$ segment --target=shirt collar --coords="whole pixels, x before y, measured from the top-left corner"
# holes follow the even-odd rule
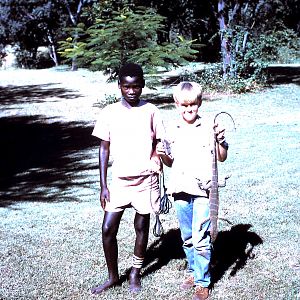
[[[198,114],[197,117],[194,123],[192,124],[187,124],[181,117],[177,124],[177,128],[181,128],[186,126],[190,126],[190,125],[194,127],[198,127],[201,126],[201,120],[202,122],[201,118],[202,119]]]
[[[127,102],[123,96],[122,96],[120,100],[121,104],[125,107],[129,109],[133,108],[133,105],[132,107],[128,102]],[[138,107],[142,105],[142,100],[140,99],[138,104],[139,105],[135,106],[134,107]]]

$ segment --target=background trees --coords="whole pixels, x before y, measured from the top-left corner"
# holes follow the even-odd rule
[[[1,48],[8,44],[18,45],[21,50],[18,59],[21,64],[26,67],[35,67],[37,63],[36,55],[38,46],[49,46],[50,54],[54,64],[58,65],[59,60],[57,56],[57,49],[58,41],[64,38],[66,34],[63,29],[69,26],[76,27],[80,17],[83,6],[92,4],[93,0],[65,0],[61,1],[57,0],[0,0],[0,24]]]
[[[264,62],[276,59],[278,57],[277,52],[281,44],[279,36],[286,36],[285,42],[290,39],[295,41],[295,36],[288,30],[285,17],[286,1],[256,0],[237,1],[227,0],[218,0],[218,16],[221,54],[222,59],[223,77],[235,77],[238,75],[251,75],[260,70]]]
[[[9,44],[19,46],[18,61],[25,67],[38,67],[37,50],[39,46],[48,46],[54,65],[58,65],[61,59],[67,58],[74,71],[77,65],[105,71],[113,75],[120,64],[129,56],[151,67],[159,65],[182,64],[189,60],[209,62],[222,62],[222,79],[257,76],[267,61],[288,61],[299,54],[299,10],[299,3],[295,0],[212,0],[207,1],[185,0],[148,1],[143,0],[0,0],[0,49]],[[60,44],[60,54],[56,53]]]
[[[2,49],[5,45],[10,44],[17,45],[22,51],[18,52],[18,60],[23,66],[27,67],[36,65],[36,60],[37,48],[40,46],[49,46],[50,51],[54,64],[58,65],[58,59],[56,53],[57,39],[58,41],[62,36],[61,28],[65,27],[66,21],[62,16],[61,11],[62,7],[53,1],[23,0],[11,0],[9,1],[0,1],[0,8],[1,13],[0,18],[0,25],[1,43]]]

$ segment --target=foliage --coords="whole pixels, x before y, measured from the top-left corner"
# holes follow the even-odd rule
[[[102,99],[98,100],[96,106],[102,108],[110,104],[111,104],[115,103],[119,101],[119,98],[115,95],[109,94],[105,94],[104,99]]]
[[[76,69],[77,65],[87,67],[96,70],[100,69],[114,76],[120,64],[129,58],[138,61],[145,65],[145,69],[157,66],[179,65],[190,59],[209,62],[217,62],[221,59],[223,63],[223,72],[234,82],[243,80],[250,81],[264,79],[263,71],[266,63],[273,62],[285,63],[299,61],[299,1],[295,0],[221,0],[215,1],[179,0],[153,1],[137,0],[6,0],[0,2],[0,53],[5,45],[16,45],[20,51],[17,58],[23,67],[38,67],[37,47],[42,46],[50,47],[52,60],[58,65],[59,59],[56,55],[57,40],[61,41],[61,50],[63,57]],[[196,39],[198,48],[194,48]],[[140,9],[140,5],[148,8]]]
[[[161,41],[172,41],[177,39],[177,35],[181,35],[188,39],[195,39],[202,45],[201,50],[197,55],[198,60],[206,62],[213,61],[219,58],[218,51],[219,43],[215,40],[211,40],[211,38],[218,30],[215,12],[212,7],[214,1],[183,0],[167,0],[163,1],[159,0],[154,0],[150,1],[144,0],[136,0],[137,3],[144,6],[151,6],[156,9],[158,13],[166,18],[164,22],[166,26],[166,30],[161,36],[160,34]]]
[[[282,55],[279,50],[290,53],[290,56],[297,56],[296,50],[299,45],[296,34],[291,30],[286,28],[283,22],[284,17],[274,21],[274,15],[285,14],[285,10],[284,1],[246,1],[240,2],[219,0],[219,16],[223,73],[223,78],[227,80],[227,77],[234,79],[242,78],[254,80],[260,80],[264,79],[264,70],[267,64],[273,61],[278,61],[282,60]]]
[[[198,82],[200,84],[201,84],[206,93],[243,93],[251,91],[257,89],[265,83],[265,81],[261,79],[260,81],[256,80],[252,77],[247,78],[239,77],[234,78],[230,77],[224,78],[222,72],[222,63],[214,63],[210,64],[207,64],[202,72],[192,73],[187,71],[181,75],[181,80],[186,80]]]
[[[293,30],[283,28],[280,30],[273,29],[261,34],[258,36],[250,36],[246,49],[242,52],[237,52],[235,59],[235,70],[236,76],[229,76],[224,78],[222,71],[222,63],[208,64],[202,73],[198,74],[192,74],[187,72],[183,74],[182,79],[187,80],[193,80],[201,83],[206,91],[243,93],[254,90],[266,84],[268,79],[267,66],[271,63],[288,63],[299,62],[300,56],[300,40]],[[236,41],[234,41],[235,46],[239,43],[238,38],[244,36],[236,34]]]
[[[54,57],[56,54],[56,50],[57,40],[62,39],[64,34],[62,28],[66,28],[67,24],[72,24],[72,20],[78,20],[80,15],[80,6],[90,4],[93,0],[67,0],[63,1],[51,0],[9,0],[0,2],[0,8],[1,12],[0,19],[0,34],[2,46],[9,44],[18,45],[20,49],[18,55],[19,63],[26,67],[37,66],[36,55],[38,46],[49,46]],[[72,13],[73,10],[77,13]]]
[[[22,48],[27,49],[33,48],[47,43],[47,30],[51,30],[56,31],[61,24],[59,22],[59,17],[60,13],[59,9],[55,10],[52,1],[44,1],[32,0],[28,1],[20,0],[14,0],[1,3],[1,22],[2,28],[1,33],[5,43],[18,43]]]
[[[172,65],[177,66],[186,63],[188,59],[193,59],[195,55],[198,51],[192,47],[194,41],[186,40],[180,35],[176,43],[158,43],[158,33],[164,30],[162,23],[164,18],[151,9],[146,9],[139,7],[134,11],[128,8],[120,11],[114,11],[111,19],[98,19],[95,24],[90,26],[86,31],[82,23],[76,29],[79,37],[83,37],[75,45],[70,37],[61,43],[60,51],[61,55],[69,60],[76,56],[78,64],[82,66],[88,67],[93,70],[101,70],[105,73],[111,75],[111,79],[115,77],[121,65],[129,61],[133,61],[139,63],[144,66],[146,71],[150,72],[154,70],[156,66],[167,68]]]
[[[261,45],[261,51],[260,56],[263,57],[264,61],[274,63],[288,63],[299,62],[300,56],[300,39],[295,32],[291,29],[285,28],[280,29],[282,30],[275,30],[273,29],[268,31],[261,35],[258,40],[260,42],[257,44]]]
[[[244,53],[237,53],[236,61],[236,65],[237,74],[244,78],[249,78],[257,81],[266,79],[265,71],[268,64],[273,63],[290,63],[300,58],[299,47],[300,40],[292,30],[285,29],[277,31],[273,29],[263,33],[256,37],[250,38],[246,49]]]

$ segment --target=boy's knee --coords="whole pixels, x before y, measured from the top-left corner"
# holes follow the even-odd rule
[[[117,235],[118,228],[118,224],[114,224],[110,222],[106,222],[104,221],[102,225],[102,236],[105,237],[112,237],[116,235]]]
[[[110,236],[112,231],[110,227],[109,226],[105,226],[103,223],[102,230],[102,235],[103,237],[107,237]]]

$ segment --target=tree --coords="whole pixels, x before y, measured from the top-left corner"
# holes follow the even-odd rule
[[[280,16],[285,10],[284,1],[278,0],[274,1],[268,0],[218,0],[217,7],[217,14],[219,26],[220,43],[223,71],[223,78],[226,79],[227,77],[234,78],[243,72],[240,67],[241,65],[246,68],[250,75],[251,73],[250,63],[253,67],[253,56],[250,60],[250,55],[258,54],[254,47],[262,47],[256,43],[263,41],[259,38],[263,33],[276,28],[283,28],[283,16],[276,20],[273,16]],[[245,60],[249,63],[246,67]],[[246,75],[245,69],[243,74]]]
[[[77,28],[79,20],[83,10],[84,5],[88,5],[92,4],[95,0],[81,0],[77,1],[67,0],[63,0],[65,6],[67,10],[72,26],[74,30],[72,31],[73,35],[72,38],[72,42],[74,47],[77,47],[78,40],[79,38],[79,34]],[[72,58],[72,68],[70,68],[74,71],[77,70],[77,62],[75,54]]]
[[[155,38],[158,45],[162,46],[166,43],[179,44],[178,36],[182,36],[184,41],[197,40],[197,44],[202,46],[201,51],[197,53],[197,58],[203,61],[213,61],[220,60],[220,53],[222,58],[224,77],[234,77],[238,75],[241,61],[247,61],[252,65],[249,52],[256,53],[254,48],[258,41],[263,42],[260,37],[266,32],[270,33],[287,28],[291,28],[299,35],[300,25],[299,21],[300,5],[298,0],[214,0],[207,1],[189,0],[168,0],[164,1],[156,0],[147,1],[143,0],[1,0],[0,5],[0,49],[7,44],[18,45],[21,50],[20,58],[25,66],[36,66],[36,51],[39,45],[49,47],[53,62],[57,65],[60,57],[56,55],[57,41],[65,39],[67,34],[72,38],[73,49],[82,47],[82,38],[87,36],[85,30],[95,23],[97,18],[101,18],[103,24],[114,18],[114,13],[129,9],[133,11],[140,5],[153,9],[160,15],[164,17],[161,24],[163,26],[162,30],[158,30]],[[76,58],[74,55],[71,69],[76,69]],[[69,28],[68,33],[63,29]]]
[[[61,1],[55,0],[9,0],[0,2],[0,32],[2,45],[11,44],[18,44],[23,54],[21,59],[26,66],[34,64],[36,59],[37,48],[42,45],[49,46],[50,50],[50,55],[56,66],[58,63],[58,58],[56,52],[57,44],[57,40],[62,39],[64,32],[62,29],[70,25],[76,28],[81,15],[83,6],[92,4],[95,0],[65,0]],[[72,69],[76,69],[75,59]],[[76,37],[73,41],[76,42]]]
[[[113,12],[112,17],[108,19],[99,19],[85,31],[83,23],[78,25],[77,30],[78,36],[84,37],[74,45],[71,37],[61,43],[61,55],[72,60],[74,56],[82,66],[87,66],[95,70],[101,70],[113,77],[115,77],[121,65],[128,61],[134,61],[139,63],[150,71],[156,66],[167,67],[171,65],[178,65],[186,63],[188,59],[193,58],[198,51],[192,48],[192,42],[180,37],[176,43],[158,43],[158,32],[164,29],[162,23],[164,18],[156,13],[151,9],[138,8],[134,11],[128,8],[122,10]]]
[[[9,44],[18,45],[21,50],[20,58],[25,66],[28,66],[35,63],[36,57],[36,51],[39,46],[50,46],[50,54],[56,66],[58,63],[58,59],[56,53],[56,41],[60,36],[60,27],[65,26],[63,21],[61,8],[55,1],[29,0],[10,0],[8,1],[2,1],[0,5],[1,14],[0,19],[0,31],[2,46]]]
[[[216,50],[219,45],[212,37],[218,32],[218,27],[215,21],[214,9],[212,7],[211,1],[187,0],[165,0],[167,1],[155,0],[150,1],[144,0],[133,1],[138,5],[155,8],[157,13],[165,17],[164,23],[165,29],[159,36],[159,42],[173,42],[177,40],[177,36],[180,35],[189,40],[197,40],[197,44],[201,45],[201,50],[198,54],[198,59],[202,61],[214,61],[219,58],[218,51]]]

